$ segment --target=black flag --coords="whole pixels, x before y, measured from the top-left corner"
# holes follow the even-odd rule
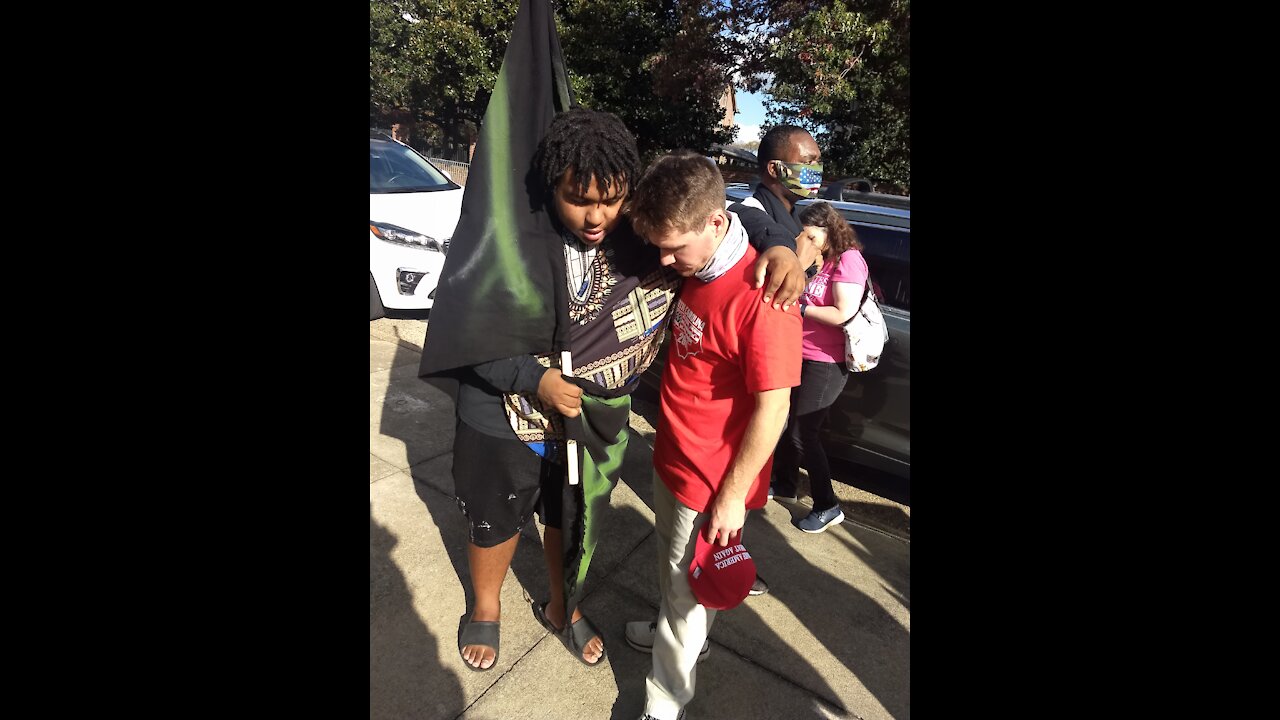
[[[443,380],[440,384],[451,393],[455,388],[441,374],[462,367],[516,355],[557,352],[568,347],[567,295],[562,242],[549,214],[555,210],[542,206],[541,181],[531,176],[533,154],[556,114],[574,105],[553,16],[547,0],[522,0],[494,90],[486,109],[466,185],[460,219],[452,236],[431,312],[418,375]]]

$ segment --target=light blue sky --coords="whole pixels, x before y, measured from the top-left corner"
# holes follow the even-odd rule
[[[766,113],[763,103],[766,93],[747,93],[741,90],[736,90],[736,99],[738,112],[735,116],[735,122],[740,129],[734,143],[740,144],[760,140],[760,125],[765,121]],[[825,132],[825,126],[817,125],[817,133]]]
[[[747,93],[741,90],[736,90],[735,96],[738,112],[735,116],[735,122],[739,127],[739,132],[735,142],[744,143],[759,139],[760,127],[764,120],[766,115],[763,105],[764,93]]]

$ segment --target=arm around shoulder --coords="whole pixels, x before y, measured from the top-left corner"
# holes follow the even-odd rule
[[[775,220],[765,212],[759,209],[736,203],[728,208],[734,212],[742,223],[747,234],[749,243],[760,253],[772,247],[780,246],[785,247],[795,252],[796,246],[794,234],[786,227]]]

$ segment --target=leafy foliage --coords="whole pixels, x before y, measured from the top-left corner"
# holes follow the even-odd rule
[[[730,83],[751,92],[767,89],[768,124],[793,123],[809,127],[822,146],[827,177],[850,175],[873,177],[907,187],[910,181],[910,0],[559,0],[554,3],[562,46],[577,99],[583,106],[617,113],[636,135],[643,161],[673,147],[708,151],[713,143],[731,143],[734,130],[721,125],[720,96]],[[370,121],[382,127],[396,121],[415,123],[430,143],[448,136],[474,135],[498,75],[519,0],[370,0]]]
[[[378,126],[399,122],[416,123],[430,134],[474,132],[483,114],[496,79],[519,5],[518,0],[370,0],[370,121]]]
[[[561,8],[561,41],[579,102],[590,108],[616,113],[636,135],[643,162],[668,149],[685,148],[708,152],[712,143],[729,143],[733,138],[733,129],[718,124],[724,113],[718,101],[729,85],[731,68],[730,45],[720,33],[715,19],[706,12],[707,3],[666,0],[566,0]]]
[[[798,19],[786,32],[780,35],[764,65],[774,73],[770,99],[766,101],[770,121],[800,124],[811,130],[823,148],[828,177],[855,175],[875,178],[909,188],[910,180],[910,0],[846,0],[831,3]]]

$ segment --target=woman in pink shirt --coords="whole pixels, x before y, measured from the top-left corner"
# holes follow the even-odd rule
[[[860,251],[862,247],[852,228],[838,212],[825,202],[816,202],[799,213],[804,229],[797,241],[797,251],[804,268],[821,259],[821,267],[809,282],[800,300],[803,324],[801,384],[792,390],[788,424],[775,450],[775,479],[770,489],[770,496],[783,500],[796,500],[800,457],[808,473],[814,510],[795,524],[804,532],[818,533],[843,520],[843,514],[832,488],[830,468],[819,435],[831,406],[844,388],[849,372],[844,361],[845,338],[841,325],[853,316],[860,302],[868,275],[868,267]]]

